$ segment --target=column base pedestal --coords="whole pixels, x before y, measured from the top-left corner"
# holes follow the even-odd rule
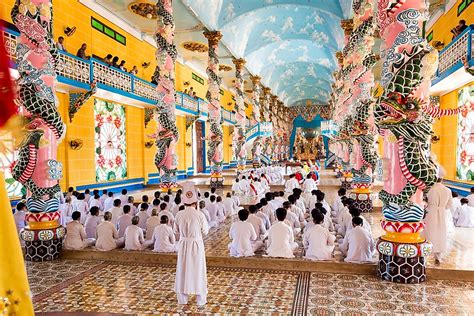
[[[210,180],[210,187],[213,188],[213,187],[217,188],[219,187],[223,187],[224,183],[224,177],[211,177]]]
[[[373,210],[373,203],[371,199],[370,193],[358,193],[352,192],[349,197],[355,200],[354,204],[364,213],[372,212]]]
[[[417,257],[408,258],[386,255],[379,253],[379,260],[377,268],[377,274],[381,279],[392,282],[407,284],[416,284],[426,281],[426,261],[425,257]]]
[[[63,238],[56,238],[49,240],[44,240],[25,241],[25,260],[28,261],[36,262],[51,261],[59,258],[60,253],[62,249]]]
[[[347,190],[350,190],[352,186],[352,182],[342,181],[341,182],[341,188],[343,188]]]

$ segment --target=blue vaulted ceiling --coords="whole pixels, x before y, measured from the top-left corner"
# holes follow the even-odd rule
[[[190,8],[208,29],[221,31],[223,35],[222,41],[236,58],[244,58],[247,62],[247,68],[252,74],[261,76],[264,85],[272,89],[272,93],[276,95],[288,106],[305,104],[309,101],[318,104],[327,104],[332,82],[331,74],[337,67],[335,52],[342,49],[344,37],[339,20],[349,18],[351,0],[181,0],[184,4]]]

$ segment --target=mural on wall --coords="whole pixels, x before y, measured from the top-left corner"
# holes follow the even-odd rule
[[[474,181],[474,112],[469,110],[468,106],[474,99],[474,85],[462,89],[459,91],[458,100],[458,106],[465,109],[458,114],[458,123],[456,163],[456,178],[460,180]]]
[[[96,182],[103,182],[123,179],[127,177],[126,148],[125,107],[119,104],[99,99],[95,99],[94,106],[95,128],[95,135],[94,139],[95,143]]]
[[[10,132],[2,131],[0,135],[0,170],[4,173],[5,179],[5,186],[7,190],[8,197],[12,198],[15,197],[19,197],[26,194],[26,190],[23,185],[14,179],[11,172],[11,167],[16,159],[18,159],[18,152],[15,148],[14,140]]]

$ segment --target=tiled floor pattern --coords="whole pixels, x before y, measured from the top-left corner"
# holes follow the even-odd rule
[[[43,264],[29,263],[27,267],[33,292],[36,312],[103,312],[125,314],[160,314],[164,313],[237,314],[268,314],[272,313],[304,315],[309,314],[318,315],[431,314],[468,315],[474,311],[474,283],[451,281],[431,281],[418,285],[401,285],[381,281],[375,277],[342,274],[285,272],[246,269],[208,268],[208,279],[209,285],[208,304],[202,308],[197,307],[193,298],[188,305],[178,305],[173,290],[175,268],[169,266],[157,265],[143,265],[112,263],[96,263],[91,266],[90,261],[60,261],[52,263],[45,270]],[[41,293],[35,283],[48,283],[43,289],[47,291]],[[63,273],[68,273],[72,278],[65,277]]]

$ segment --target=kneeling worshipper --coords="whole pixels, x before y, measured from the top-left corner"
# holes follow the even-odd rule
[[[454,214],[454,218],[455,226],[458,227],[465,227],[470,228],[474,227],[474,207],[468,205],[469,201],[467,198],[462,198],[461,201],[461,207],[459,207],[455,210]]]
[[[276,213],[277,220],[270,228],[268,234],[268,238],[267,255],[271,257],[294,258],[294,251],[298,248],[298,244],[294,240],[293,229],[284,222],[288,211],[284,208],[277,208]]]
[[[163,253],[172,252],[176,252],[176,241],[175,236],[172,229],[169,224],[169,220],[166,215],[162,215],[159,219],[160,220],[160,224],[154,228],[151,240],[151,242],[154,246],[153,247],[153,252],[165,252]],[[154,217],[158,218],[157,216]]]
[[[353,217],[352,221],[353,229],[350,230],[345,237],[343,242],[340,248],[341,252],[347,257],[343,260],[346,262],[359,263],[369,263],[373,262],[372,256],[375,248],[375,244],[371,234],[367,230],[362,227],[363,223],[363,219],[359,217]]]
[[[242,209],[238,212],[239,221],[233,223],[230,228],[229,235],[232,241],[229,245],[230,255],[234,257],[242,257],[253,256],[255,251],[256,251],[263,246],[263,242],[258,240],[257,241],[258,236],[252,224],[247,221],[249,215],[249,211]]]
[[[64,248],[72,250],[80,250],[88,247],[94,245],[96,239],[92,238],[87,238],[87,236],[84,227],[80,222],[81,218],[81,212],[75,211],[72,215],[72,221],[67,224],[66,229],[67,232],[64,244]]]
[[[119,238],[119,234],[114,224],[111,223],[112,215],[111,211],[104,214],[104,222],[98,225],[96,233],[97,240],[95,246],[97,250],[104,251],[108,251],[112,250],[116,248],[123,247],[124,243],[123,238]]]
[[[125,250],[141,250],[145,248],[146,247],[143,233],[143,229],[138,226],[140,220],[138,216],[134,216],[132,219],[132,225],[128,226],[125,231],[124,237],[125,243]]]
[[[185,206],[184,210],[178,212],[175,219],[174,232],[179,235],[179,240],[177,250],[177,257],[176,276],[174,289],[177,294],[178,304],[187,304],[189,295],[197,295],[197,305],[201,306],[206,304],[207,300],[207,274],[204,243],[203,236],[208,234],[209,228],[203,213],[197,210],[198,195],[193,182],[187,181],[182,184],[183,190],[183,196],[182,200]]]
[[[328,229],[322,226],[325,217],[315,208],[311,213],[313,220],[313,222],[315,225],[305,230],[303,237],[303,244],[306,253],[305,256],[306,259],[315,260],[331,260],[334,247],[334,241],[336,240],[335,236],[330,233]]]

